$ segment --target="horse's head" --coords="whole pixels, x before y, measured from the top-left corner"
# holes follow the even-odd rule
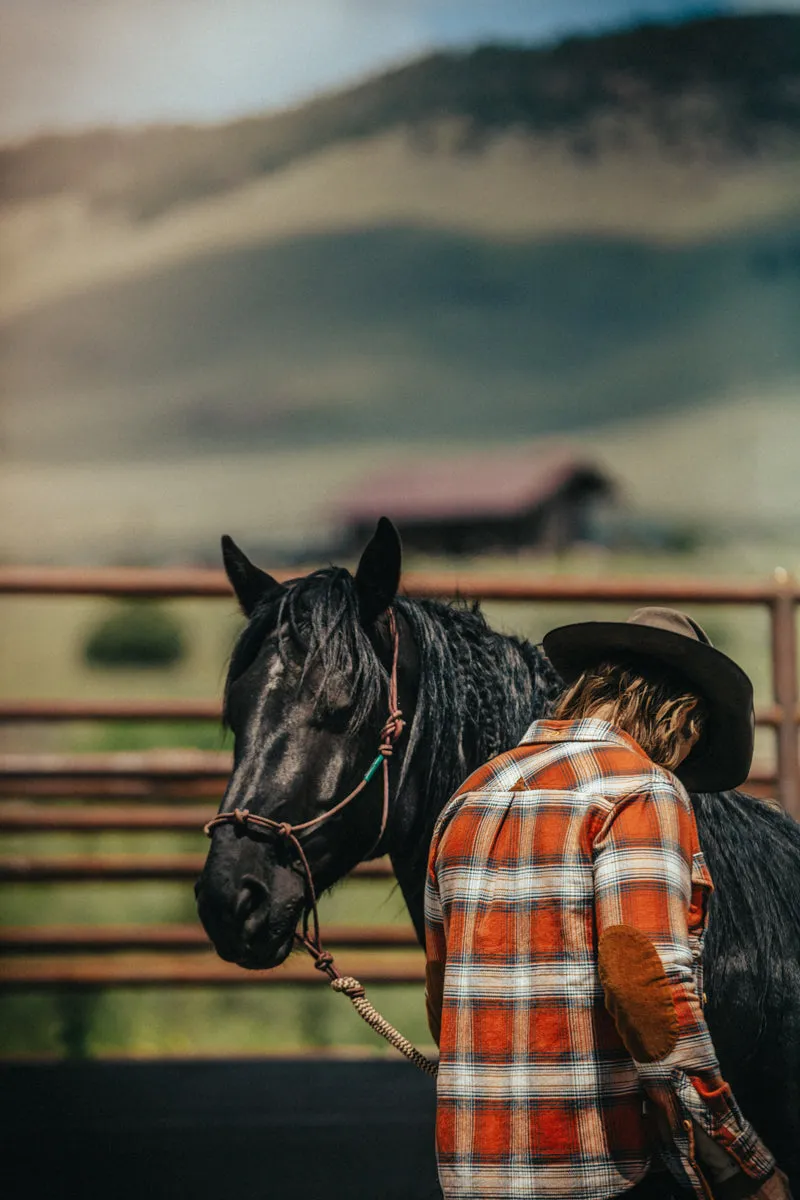
[[[297,827],[328,812],[354,789],[377,754],[382,727],[387,720],[393,641],[387,613],[399,585],[401,554],[399,538],[391,523],[382,519],[354,574],[333,567],[283,585],[253,565],[228,537],[222,540],[225,568],[248,623],[232,654],[225,692],[225,714],[234,735],[234,765],[219,813],[242,811]],[[279,964],[291,951],[294,931],[309,899],[296,847],[273,831],[226,821],[215,828],[208,857],[196,890],[200,917],[220,956],[244,966],[263,968]],[[330,886],[376,849],[384,807],[381,771],[361,793],[328,821],[298,834],[318,893]],[[410,639],[402,639],[398,676],[400,704],[413,701],[415,659]]]

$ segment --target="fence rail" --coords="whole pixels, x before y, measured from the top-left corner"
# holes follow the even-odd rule
[[[733,604],[772,604],[777,594],[800,601],[800,584],[779,571],[774,580],[746,582],[663,578],[616,578],[612,580],[557,576],[529,580],[470,572],[407,572],[403,577],[403,590],[407,595],[449,599],[455,596],[472,599],[507,601],[636,603],[643,602]],[[47,568],[0,567],[0,595],[86,595],[154,598],[230,598],[231,587],[223,571],[193,568],[177,569],[143,568]],[[296,576],[297,571],[277,570],[271,574],[281,582]]]
[[[205,952],[178,955],[155,954],[129,954],[117,956],[79,955],[63,959],[51,956],[7,957],[0,964],[0,980],[3,990],[35,988],[138,987],[188,985],[276,985],[287,984],[320,986],[320,979],[307,962],[293,959],[281,966],[269,971],[242,970]],[[389,984],[422,983],[424,979],[424,959],[421,952],[376,952],[352,950],[346,957],[347,972],[355,975],[365,984]]]
[[[35,882],[155,880],[194,881],[202,870],[206,854],[102,854],[91,854],[16,856],[0,856],[0,882],[30,883]],[[393,877],[393,871],[387,859],[357,865],[350,876],[364,880],[379,880]]]
[[[62,832],[197,832],[214,811],[231,767],[227,752],[149,751],[135,754],[0,754],[0,832],[8,835]],[[776,767],[754,771],[748,784],[758,795],[777,793],[787,811],[800,818],[800,783],[796,616],[800,585],[779,570],[771,580],[752,583],[692,580],[540,578],[528,581],[471,573],[411,573],[404,577],[404,591],[413,596],[538,603],[724,605],[759,606],[769,614],[773,702],[758,712],[757,722],[775,733]],[[293,960],[272,972],[242,971],[213,957],[199,926],[52,926],[0,928],[0,989],[170,986],[175,985],[318,984],[316,973],[303,960]],[[0,595],[230,598],[229,583],[222,572],[210,570],[62,569],[0,567]],[[0,856],[0,882],[8,884],[139,882],[147,880],[191,881],[198,875],[205,856],[199,851],[177,854],[20,854]],[[156,699],[7,699],[0,702],[0,724],[129,721],[218,721],[221,709],[217,700]],[[424,966],[411,927],[335,928],[326,931],[331,943],[345,949],[344,967],[369,983],[421,983]],[[391,864],[383,860],[356,867],[355,878],[384,880],[391,876]]]
[[[219,722],[222,716],[220,702],[216,700],[153,699],[147,700],[87,700],[69,699],[47,700],[0,700],[0,723],[19,722],[120,721],[204,721]]]
[[[38,952],[59,953],[72,950],[90,951],[99,950],[121,951],[135,949],[213,950],[203,928],[196,922],[144,926],[134,925],[84,926],[78,925],[28,926],[10,926],[0,929],[0,951],[21,953]],[[399,947],[419,949],[413,929],[403,926],[382,925],[373,927],[337,925],[325,925],[325,943],[331,947],[388,948]]]
[[[191,805],[174,806],[93,804],[88,806],[49,805],[14,801],[0,805],[0,832],[34,832],[38,831],[61,832],[71,831],[102,832],[108,830],[182,832],[197,832],[215,815],[216,808]]]

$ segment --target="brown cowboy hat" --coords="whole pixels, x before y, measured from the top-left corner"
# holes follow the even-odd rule
[[[684,676],[691,690],[706,700],[708,717],[702,737],[675,773],[692,791],[721,791],[739,787],[749,775],[754,746],[753,690],[750,679],[737,664],[714,647],[702,628],[685,614],[668,608],[648,607],[637,610],[626,622],[589,622],[567,625],[549,632],[543,640],[544,651],[567,685],[573,683],[584,670],[621,657],[635,656],[657,662]]]

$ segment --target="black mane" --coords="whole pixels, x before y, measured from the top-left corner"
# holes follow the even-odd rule
[[[426,783],[427,801],[437,815],[441,806],[470,772],[517,742],[531,722],[547,712],[551,701],[562,691],[563,684],[541,650],[526,641],[496,633],[487,624],[479,605],[398,598],[395,607],[412,631],[421,663],[419,696],[409,744],[409,758],[423,747],[428,760]]]
[[[477,603],[413,600],[398,595],[393,604],[399,621],[402,654],[404,625],[413,637],[420,668],[419,698],[409,733],[398,797],[417,755],[424,755],[426,825],[431,827],[444,801],[473,769],[515,743],[532,720],[544,715],[563,685],[541,650],[527,641],[496,633],[488,625]],[[282,654],[290,641],[304,650],[306,671],[313,662],[321,669],[322,682],[317,701],[323,710],[333,704],[343,678],[347,680],[350,702],[347,734],[356,735],[375,714],[385,694],[387,672],[359,619],[359,601],[353,576],[346,569],[331,567],[292,581],[258,607],[234,647],[225,688],[225,711],[227,715],[231,684],[253,664],[267,635],[278,628]]]
[[[725,995],[729,1020],[733,1020],[741,1036],[740,1059],[759,1053],[760,1038],[767,1023],[773,1032],[794,1015],[787,1009],[770,1010],[770,998],[800,992],[800,893],[790,894],[787,906],[787,882],[796,876],[800,847],[800,825],[781,810],[738,790],[713,794],[701,793],[692,796],[702,847],[716,889],[710,901],[705,987],[710,997]],[[747,964],[724,952],[735,944],[747,948]]]
[[[358,733],[374,713],[385,685],[386,674],[359,620],[358,599],[351,574],[343,568],[330,567],[288,582],[286,587],[270,595],[258,605],[234,648],[226,681],[223,713],[227,721],[231,686],[254,662],[266,637],[276,628],[279,632],[279,650],[284,657],[290,641],[306,654],[305,671],[315,662],[322,668],[322,680],[316,700],[321,711],[334,705],[342,678],[347,680],[350,699],[349,734]]]
[[[711,899],[704,957],[708,1023],[724,1074],[747,1115],[753,1120],[796,1187],[800,1164],[798,1149],[798,1116],[800,1109],[800,893],[797,886],[800,857],[800,826],[785,813],[740,791],[692,795],[701,843],[716,889]]]

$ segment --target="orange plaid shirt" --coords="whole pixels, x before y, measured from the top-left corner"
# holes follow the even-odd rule
[[[475,772],[443,809],[433,834],[426,885],[426,945],[428,961],[444,965],[437,1114],[437,1155],[445,1200],[534,1197],[600,1200],[623,1193],[646,1174],[656,1143],[645,1109],[656,1105],[670,1126],[672,1142],[658,1148],[681,1183],[705,1195],[694,1157],[693,1122],[722,1146],[755,1181],[770,1175],[775,1161],[744,1118],[722,1077],[701,1008],[701,953],[711,881],[701,853],[691,802],[676,777],[655,765],[631,738],[602,720],[540,721],[531,726],[521,744]],[[660,1062],[638,1063],[625,1048],[606,1006],[597,968],[597,944],[604,929],[620,924],[633,925],[653,941],[669,982],[679,1025],[677,1044]]]

